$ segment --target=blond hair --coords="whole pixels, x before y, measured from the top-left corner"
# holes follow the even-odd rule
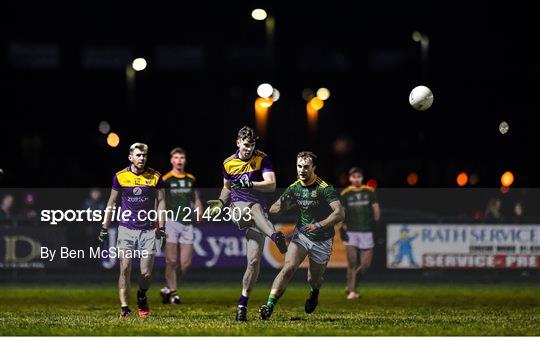
[[[136,149],[138,149],[143,152],[147,153],[148,151],[148,147],[146,144],[137,142],[133,144],[132,144],[129,149],[130,151],[130,155]]]

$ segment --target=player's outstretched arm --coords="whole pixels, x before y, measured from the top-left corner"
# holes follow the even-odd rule
[[[267,171],[262,174],[263,178],[263,181],[256,182],[252,182],[253,184],[253,188],[259,191],[266,192],[274,192],[276,189],[276,178],[275,173],[271,171]]]

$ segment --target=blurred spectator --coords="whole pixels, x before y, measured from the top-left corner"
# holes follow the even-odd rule
[[[12,211],[14,200],[14,196],[10,194],[6,194],[2,199],[0,207],[0,222],[5,223],[3,224],[9,223],[13,223],[14,219],[13,218]]]
[[[93,210],[104,210],[106,206],[106,202],[102,199],[102,193],[100,189],[94,188],[90,190],[89,197],[84,200],[83,204],[83,208],[84,210],[88,209]]]
[[[489,222],[498,222],[502,221],[501,206],[501,202],[500,198],[491,198],[488,202],[485,213],[484,214],[484,221]]]
[[[19,217],[20,220],[27,221],[36,221],[38,216],[38,213],[35,204],[35,197],[33,193],[27,193],[24,198],[24,205]]]

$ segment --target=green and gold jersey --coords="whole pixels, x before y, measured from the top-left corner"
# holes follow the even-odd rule
[[[374,222],[372,205],[378,202],[374,189],[365,185],[359,186],[361,187],[350,186],[344,189],[341,193],[341,202],[345,208],[346,216],[345,221],[347,225],[347,229],[350,231],[365,232],[369,232],[373,231]]]
[[[335,201],[339,201],[336,193],[333,187],[318,177],[313,184],[306,186],[302,181],[298,180],[287,188],[281,197],[282,203],[289,205],[296,205],[299,210],[296,227],[303,234],[314,241],[322,241],[334,237],[334,228],[332,227],[313,233],[308,232],[306,226],[326,219],[333,211],[329,204]]]
[[[163,180],[166,188],[166,206],[168,210],[172,210],[175,214],[178,212],[178,216],[176,220],[180,222],[187,216],[189,218],[194,216],[189,214],[195,199],[194,189],[196,180],[194,176],[188,173],[180,174],[176,174],[171,171],[163,176]]]

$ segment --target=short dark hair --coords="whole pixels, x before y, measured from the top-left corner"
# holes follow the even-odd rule
[[[172,158],[173,155],[178,153],[179,154],[183,154],[185,155],[186,153],[184,149],[180,147],[176,147],[170,151],[170,157]]]
[[[318,158],[316,154],[310,151],[302,151],[297,154],[297,159],[302,158],[310,158],[312,161],[313,165],[315,165],[317,164],[317,160]]]
[[[359,167],[353,167],[348,171],[348,175],[350,176],[355,173],[358,173],[363,176],[363,170]]]
[[[244,126],[238,131],[238,139],[245,140],[247,139],[248,141],[255,142],[258,140],[258,137],[252,127]]]

